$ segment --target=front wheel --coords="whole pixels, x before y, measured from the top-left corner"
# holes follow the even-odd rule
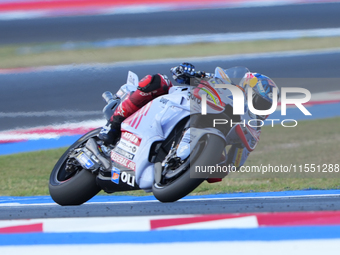
[[[166,184],[160,184],[154,183],[152,190],[154,195],[159,201],[164,202],[173,202],[185,196],[191,192],[202,183],[206,179],[190,178],[190,168],[195,170],[195,166],[203,166],[208,164],[213,165],[218,164],[221,160],[221,156],[225,146],[223,139],[217,136],[209,134],[205,138],[203,148],[199,150],[199,155],[189,158],[194,158],[194,162],[191,162],[190,167],[181,175],[174,180]]]
[[[101,189],[96,183],[96,176],[90,172],[86,170],[82,169],[75,169],[71,172],[66,170],[67,161],[69,157],[69,153],[74,149],[84,146],[87,140],[98,135],[101,129],[100,128],[93,130],[83,136],[72,145],[68,149],[61,157],[58,161],[54,167],[50,176],[49,185],[49,191],[51,196],[54,201],[60,205],[64,206],[71,205],[79,205],[84,203],[96,195]]]

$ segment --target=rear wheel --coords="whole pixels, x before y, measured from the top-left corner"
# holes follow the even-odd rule
[[[173,202],[185,196],[191,192],[202,183],[205,179],[190,178],[190,169],[196,169],[195,166],[202,166],[207,165],[208,162],[211,165],[215,165],[219,163],[221,159],[221,155],[225,146],[224,145],[224,141],[219,136],[208,134],[210,135],[205,136],[203,141],[198,149],[196,156],[188,157],[194,160],[190,164],[190,168],[189,167],[180,175],[174,179],[168,182],[159,184],[155,183],[152,188],[153,194],[159,201],[164,202]]]
[[[98,135],[101,129],[99,128],[86,134],[69,147],[67,151],[63,154],[54,167],[50,176],[49,185],[49,191],[51,196],[54,201],[60,205],[66,206],[67,205],[79,205],[84,203],[90,199],[98,193],[101,189],[96,183],[96,176],[90,172],[81,168],[80,166],[74,166],[72,171],[66,170],[67,162],[69,158],[69,153],[73,150],[84,146],[87,140]]]

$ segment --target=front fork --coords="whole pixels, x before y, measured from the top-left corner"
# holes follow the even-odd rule
[[[190,127],[185,130],[182,137],[177,146],[175,146],[175,142],[173,143],[171,148],[168,154],[165,158],[161,164],[155,164],[155,182],[160,184],[161,180],[174,178],[183,171],[185,171],[190,165],[190,155],[197,154],[196,148],[204,136],[211,134],[216,135],[220,137],[226,142],[225,136],[219,130],[211,128],[198,128]],[[217,165],[225,165],[227,161],[227,154],[224,148],[224,156],[221,152],[221,162]]]

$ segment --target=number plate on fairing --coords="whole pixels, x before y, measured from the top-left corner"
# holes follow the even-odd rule
[[[89,169],[94,166],[93,160],[92,162],[90,159],[85,153],[82,152],[76,157],[79,163],[84,167],[88,169]]]

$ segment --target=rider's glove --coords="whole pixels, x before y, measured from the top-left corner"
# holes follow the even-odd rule
[[[170,71],[172,74],[173,79],[177,82],[181,84],[190,84],[190,78],[194,77],[195,75],[195,66],[189,63],[183,63],[179,65],[179,66],[171,68]]]
[[[106,146],[110,145],[114,145],[116,143],[120,136],[120,130],[113,128],[111,128],[111,124],[103,127],[102,128],[99,134],[98,133],[98,138],[103,141]]]
[[[211,73],[204,72],[204,77],[202,78],[206,78],[209,79],[214,77],[214,75],[215,74]]]

